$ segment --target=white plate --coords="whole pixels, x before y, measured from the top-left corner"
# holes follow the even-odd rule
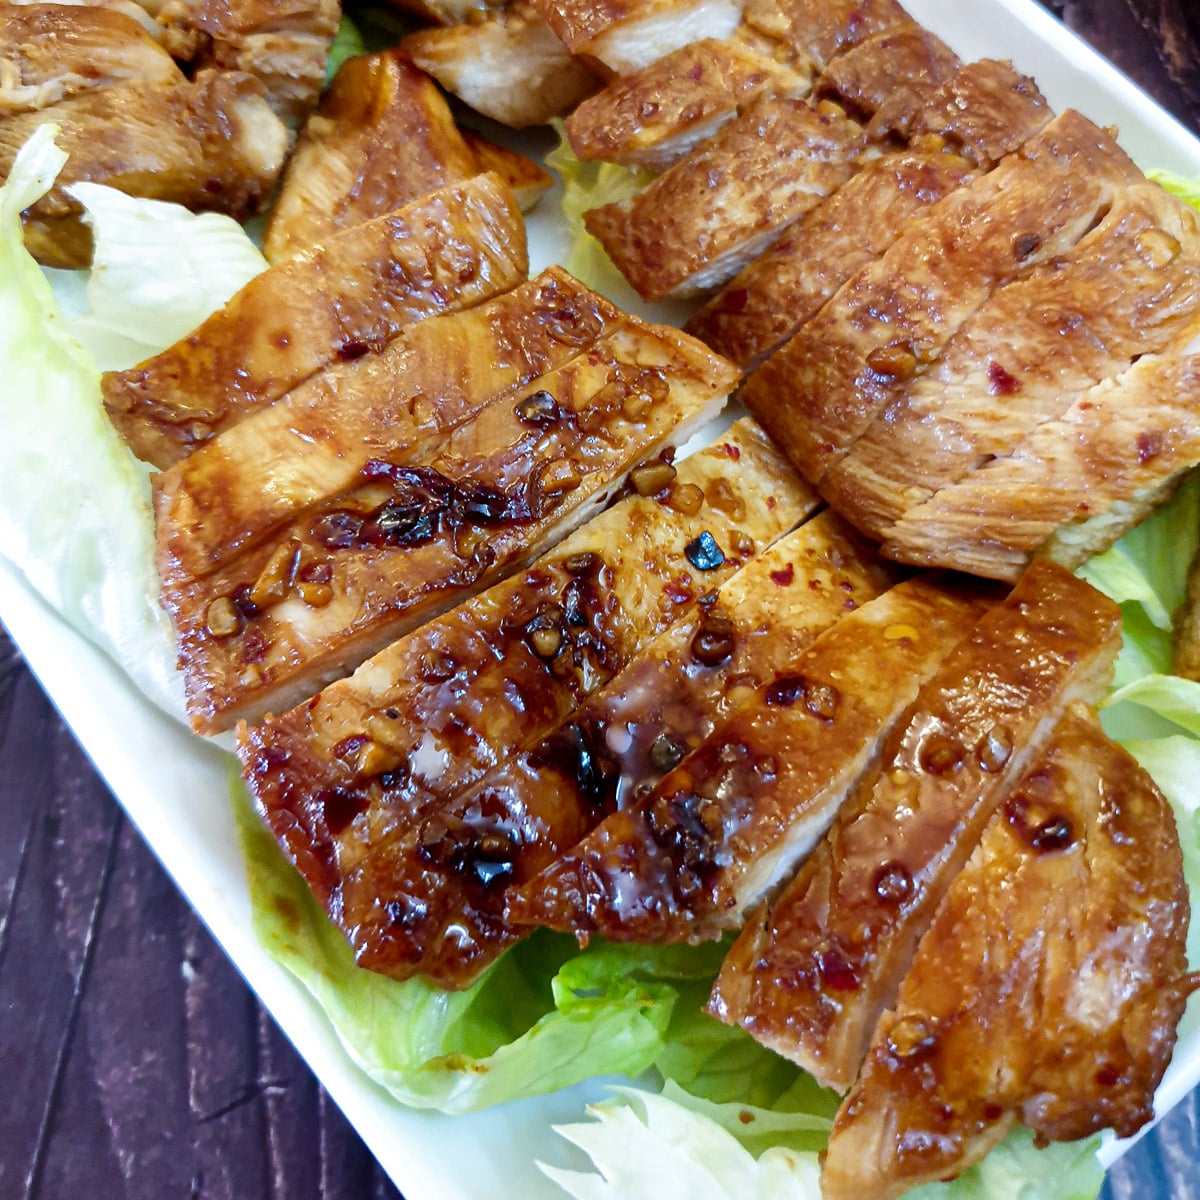
[[[535,1169],[535,1157],[563,1165],[586,1165],[548,1128],[552,1122],[579,1119],[584,1099],[600,1095],[599,1082],[540,1099],[504,1105],[475,1116],[451,1117],[405,1110],[355,1068],[309,995],[259,947],[251,932],[248,894],[227,800],[223,757],[147,704],[113,664],[65,625],[33,595],[11,565],[0,559],[0,616],[63,716],[155,853],[408,1200],[476,1200],[481,1197],[561,1198],[562,1194]],[[1200,178],[1200,143],[1122,76],[1029,0],[906,0],[910,11],[966,58],[1011,57],[1018,67],[1034,76],[1055,108],[1074,106],[1102,124],[1118,124],[1124,146],[1144,166],[1158,166]],[[1200,1082],[1200,1031],[1194,1028],[1181,1041],[1158,1096],[1163,1112]],[[531,222],[531,249],[535,269],[559,257],[564,243],[552,199]],[[1107,1161],[1119,1154],[1123,1144],[1114,1142],[1103,1151]]]

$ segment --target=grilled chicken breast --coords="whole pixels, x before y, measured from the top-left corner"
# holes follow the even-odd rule
[[[855,1079],[877,1019],[891,1005],[934,911],[973,850],[993,812],[1039,754],[1070,703],[1098,703],[1109,681],[1122,632],[1117,605],[1055,564],[1033,564],[1005,602],[987,614],[922,687],[911,710],[887,740],[874,779],[869,776],[773,907],[748,924],[721,968],[709,1010],[805,1068],[822,1084],[844,1090]]]
[[[271,708],[294,704],[424,621],[523,566],[604,505],[639,462],[683,441],[722,406],[735,378],[731,367],[676,331],[627,318],[593,345],[514,393],[506,391],[458,427],[431,453],[393,463],[385,457],[368,460],[354,485],[279,529],[270,538],[198,579],[161,562],[162,602],[176,624],[190,715],[198,731],[215,731]]]
[[[961,67],[924,107],[911,110],[904,124],[917,129],[911,146],[866,162],[846,184],[789,228],[769,249],[742,269],[722,291],[688,321],[687,330],[748,370],[817,313],[845,282],[888,250],[914,216],[972,178],[1021,145],[1050,119],[1049,109],[1031,79],[1017,74],[1008,63],[986,60]]]
[[[485,962],[480,946],[443,927],[441,895],[452,885],[483,909],[495,908],[478,897],[502,894],[517,839],[537,836],[537,828],[495,827],[488,816],[430,824],[428,819],[519,750],[555,729],[585,697],[604,685],[644,644],[691,609],[700,594],[728,579],[747,556],[768,545],[810,510],[815,499],[757,427],[743,420],[713,445],[682,461],[672,482],[663,462],[649,462],[635,478],[648,494],[632,493],[569,536],[551,555],[401,639],[305,705],[239,733],[241,755],[252,791],[281,844],[351,940],[361,964],[403,977],[436,962],[446,979],[461,981]],[[696,567],[687,549],[707,530],[729,553]]]
[[[579,105],[565,121],[572,150],[582,161],[601,160],[661,170],[680,160],[735,116],[739,107],[764,94],[801,97],[811,90],[811,72],[778,44],[744,27],[727,40],[707,39],[689,44],[630,75],[618,78]]]
[[[819,113],[802,100],[768,96],[758,99],[705,144],[632,198],[585,212],[585,224],[639,294],[648,300],[696,294],[729,280],[745,262],[765,249],[782,231],[850,178],[867,143],[859,126],[844,118]]]
[[[155,19],[164,28],[163,43],[176,58],[190,62],[194,67],[244,72],[261,81],[270,104],[281,118],[294,124],[304,120],[317,98],[324,82],[326,61],[341,14],[341,0],[172,0],[159,6]]]
[[[1143,177],[1109,134],[1070,110],[1054,120],[996,168],[912,219],[885,253],[849,280],[824,308],[748,378],[741,397],[811,482],[818,482],[918,373],[932,368],[955,333],[1003,283],[1066,252],[1082,238],[1108,208],[1117,192]]]
[[[287,131],[263,99],[260,83],[245,74],[202,71],[191,81],[140,80],[77,93],[43,109],[15,114],[0,121],[0,178],[7,178],[17,152],[38,125],[51,122],[60,127],[56,143],[70,156],[50,193],[24,213],[26,245],[45,266],[84,267],[91,259],[91,232],[80,220],[81,207],[63,189],[80,180],[104,183],[133,195],[179,202],[193,209],[220,211],[243,219],[255,211],[273,186],[286,150]]]
[[[935,371],[916,375],[822,480],[823,495],[868,534],[883,537],[905,512],[994,458],[1003,457],[1039,425],[1057,419],[1094,384],[1122,373],[1138,356],[1162,349],[1195,322],[1200,302],[1200,214],[1150,182],[1119,190],[1100,223],[1070,250],[999,288],[948,342]]]
[[[336,231],[395,210],[445,185],[462,181],[498,164],[509,181],[522,178],[527,195],[549,186],[549,175],[533,162],[478,138],[469,144],[455,124],[446,101],[435,84],[400,52],[393,50],[347,59],[301,133],[285,172],[264,238],[264,254],[275,263],[326,239]]]
[[[8,5],[0,8],[0,119],[13,113],[39,110],[80,92],[136,81],[166,84],[183,82],[183,73],[162,46],[133,18],[114,9],[77,5],[42,4]]]
[[[485,176],[436,192],[402,210],[343,231],[305,255],[273,267],[251,281],[194,332],[160,354],[128,370],[106,374],[101,382],[107,413],[136,454],[158,466],[166,467],[256,409],[266,406],[331,362],[352,360],[383,349],[403,327],[428,316],[464,308],[508,290],[524,279],[528,264],[523,223],[511,194],[495,177]]]
[[[385,457],[392,465],[416,461],[486,405],[576,358],[607,333],[629,327],[624,315],[561,269],[553,266],[534,279],[471,309],[429,318],[404,328],[382,353],[331,366],[306,380],[269,407],[256,412],[157,476],[154,482],[159,563],[164,575],[201,576],[256,544],[287,521],[357,485],[368,461]]]
[[[1101,552],[1168,498],[1184,476],[1200,462],[1200,433],[1194,400],[1200,385],[1200,348],[1193,343],[1190,352],[1146,354],[1120,375],[1083,392],[1060,417],[1038,426],[1009,454],[994,459],[912,509],[888,532],[884,550],[891,556],[911,562],[950,563],[983,576],[1009,580],[1019,574],[1032,555],[1046,556],[1073,568]]]
[[[975,853],[952,885],[900,989],[898,1002],[879,1024],[861,1077],[838,1113],[823,1166],[822,1193],[826,1200],[890,1200],[923,1183],[955,1177],[986,1154],[1020,1118],[1042,1140],[1074,1140],[1110,1127],[1128,1137],[1153,1116],[1153,1094],[1166,1067],[1188,992],[1200,984],[1200,977],[1184,978],[1188,901],[1171,807],[1131,757],[1107,739],[1086,708],[1075,708],[1057,726],[1046,749],[992,818]]]
[[[593,60],[619,75],[628,75],[692,42],[707,39],[723,40],[731,35],[741,22],[741,4],[736,0],[604,0],[532,0],[537,9],[571,54]]]
[[[503,9],[491,9],[483,19],[450,28],[424,30],[406,37],[400,46],[420,68],[434,77],[445,89],[482,114],[516,129],[545,123],[553,117],[564,115],[601,85],[595,71],[580,59],[575,59],[528,0],[515,0]]]
[[[855,783],[876,759],[880,743],[954,644],[967,634],[985,608],[972,596],[921,579],[901,584],[838,621],[780,675],[748,700],[695,751],[631,806],[609,816],[587,838],[526,886],[509,891],[506,913],[509,920],[575,932],[583,942],[596,933],[620,941],[703,941],[739,926],[746,912],[788,877],[821,836]]]
[[[787,20],[791,40],[796,47],[803,50],[819,67],[824,68],[834,59],[869,38],[911,24],[911,17],[896,0],[777,0]]]
[[[527,883],[618,806],[653,785],[671,763],[706,736],[723,713],[858,602],[869,600],[889,581],[869,550],[861,561],[853,557],[866,546],[839,532],[828,519],[818,519],[748,563],[639,653],[544,740],[516,754],[474,786],[449,798],[406,834],[389,842],[387,892],[401,891],[422,909],[409,923],[414,969],[442,986],[462,987],[529,930],[503,919],[505,888]],[[432,839],[461,838],[464,831],[497,838],[508,847],[499,879],[482,880],[453,861],[432,861],[420,851]],[[721,506],[709,512],[725,522],[731,502],[744,505],[758,498],[726,484],[708,489]],[[732,524],[740,533],[747,528],[748,512]],[[731,535],[717,524],[716,537],[727,542]]]

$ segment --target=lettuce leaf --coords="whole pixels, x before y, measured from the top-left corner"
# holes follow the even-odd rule
[[[55,127],[42,125],[18,155],[0,197],[0,362],[4,363],[5,383],[0,394],[0,548],[36,589],[72,626],[112,656],[156,705],[179,716],[183,710],[181,681],[175,667],[174,635],[158,603],[148,472],[126,448],[104,413],[97,370],[91,357],[67,332],[48,281],[24,248],[20,213],[47,192],[66,157],[54,144]]]

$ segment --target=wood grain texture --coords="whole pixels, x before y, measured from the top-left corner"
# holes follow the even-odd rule
[[[6,636],[0,632],[0,1080],[0,1200],[394,1200],[399,1194],[154,861],[56,715]],[[1193,128],[1200,131],[1200,2],[1196,0],[1069,0],[1047,5]],[[1112,1169],[1104,1200],[1200,1200],[1200,1096],[1197,1091]]]

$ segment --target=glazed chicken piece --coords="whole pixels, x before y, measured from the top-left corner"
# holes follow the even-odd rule
[[[265,407],[331,362],[351,360],[382,351],[401,329],[428,316],[463,309],[508,290],[524,280],[528,267],[523,221],[510,192],[495,177],[483,176],[436,192],[403,209],[335,234],[326,244],[255,277],[195,331],[155,357],[125,371],[108,373],[101,379],[105,405],[114,424],[139,457],[164,468],[257,409]]]
[[[504,0],[387,0],[391,6],[420,16],[437,25],[448,26],[464,25],[485,18],[489,12],[504,7]]]
[[[563,116],[601,85],[595,71],[581,60],[574,58],[528,0],[516,0],[504,8],[490,10],[484,19],[448,28],[426,29],[405,38],[400,47],[418,67],[434,77],[449,92],[480,113],[515,129],[545,123],[555,116]]]
[[[912,18],[896,0],[779,0],[779,5],[787,20],[792,44],[823,69],[837,57],[870,38],[912,24]]]
[[[613,940],[640,942],[700,942],[740,926],[747,912],[787,879],[825,831],[860,777],[873,766],[888,732],[955,644],[968,634],[985,609],[976,593],[921,579],[904,582],[838,621],[764,688],[757,691],[695,751],[634,804],[607,817],[589,836],[527,885],[509,891],[505,917],[517,924],[536,924],[574,933],[583,943],[596,933]]]
[[[475,160],[477,172],[490,172],[499,176],[510,187],[523,214],[529,212],[553,185],[553,177],[535,160],[490,140],[473,130],[461,129],[461,134]]]
[[[1142,179],[1140,171],[1107,133],[1071,110],[1056,118],[996,168],[912,219],[884,254],[850,279],[826,306],[748,378],[742,392],[743,402],[785,449],[806,478],[817,484],[920,372],[932,371],[950,339],[1002,284],[1069,251],[1104,214],[1120,190]]]
[[[43,109],[79,92],[137,81],[162,84],[183,83],[183,74],[167,52],[132,17],[113,9],[75,5],[43,4],[9,5],[0,8],[0,120],[10,114]]]
[[[769,680],[837,619],[878,594],[893,581],[870,550],[830,513],[812,520],[745,565],[637,655],[544,740],[514,756],[478,784],[442,804],[407,835],[409,871],[400,890],[421,902],[422,920],[410,922],[409,932],[422,950],[419,972],[441,986],[462,987],[530,929],[511,925],[503,919],[504,891],[450,865],[416,860],[431,830],[469,830],[502,837],[510,847],[502,882],[507,887],[524,885],[587,834],[601,819],[652,786],[755,688]],[[748,517],[728,510],[745,502],[728,486],[708,488],[713,515],[742,531]],[[398,890],[399,844],[390,859],[389,890]],[[718,542],[730,536],[717,527]]]
[[[727,580],[747,558],[771,543],[812,509],[815,498],[753,422],[740,421],[710,446],[679,462],[673,481],[667,463],[650,460],[634,474],[635,491],[570,535],[550,556],[401,639],[305,705],[240,733],[240,753],[257,803],[283,847],[352,942],[360,965],[402,977],[436,962],[451,982],[471,972],[477,948],[441,927],[422,896],[446,887],[447,873],[470,895],[502,896],[514,845],[482,813],[473,825],[428,820],[459,793],[559,726],[579,703],[604,685],[645,644],[693,608],[698,596]],[[725,549],[724,557],[695,560],[691,547],[706,531]]]
[[[1061,417],[1038,426],[1008,454],[990,461],[907,512],[889,532],[883,548],[892,557],[915,563],[948,563],[980,575],[1001,579],[1015,578],[1034,554],[1047,557],[1074,568],[1108,547],[1170,497],[1179,483],[1200,461],[1200,432],[1195,401],[1200,385],[1200,343],[1192,329],[1189,350],[1145,355],[1120,375],[1083,392]]]
[[[1200,214],[1152,183],[1144,182],[1119,191],[1101,222],[1070,250],[1001,287],[947,344],[936,370],[914,376],[823,479],[821,492],[837,510],[870,536],[885,537],[905,513],[993,459],[1005,457],[1041,424],[1057,420],[1096,383],[1118,376],[1141,355],[1162,350],[1195,322],[1200,302]]]
[[[879,116],[880,132],[887,133],[904,123],[904,113],[915,113],[938,86],[954,74],[960,64],[957,56],[933,33],[910,21],[869,37],[828,63],[813,89],[817,98],[836,102],[851,115],[867,124],[869,132],[874,134],[873,119]]]
[[[489,168],[456,127],[448,106],[437,86],[401,53],[393,50],[346,60],[302,132],[288,164],[264,237],[264,254],[275,263],[323,241],[334,232],[394,210],[445,185],[463,181]],[[510,168],[509,158],[527,166],[524,172],[548,187],[551,179],[539,166],[512,152],[496,147],[490,157]]]
[[[161,562],[163,605],[175,621],[190,716],[197,731],[215,733],[240,718],[255,719],[267,709],[292,706],[420,624],[522,567],[607,503],[638,463],[682,442],[719,411],[734,381],[733,368],[678,332],[628,317],[592,345],[515,392],[505,392],[458,427],[431,453],[394,463],[384,456],[366,462],[355,485],[274,531],[271,537],[198,579]]]
[[[176,58],[192,63],[193,67],[244,72],[260,80],[273,109],[284,120],[296,125],[308,115],[324,84],[326,62],[341,15],[341,0],[167,0],[157,7],[156,20],[164,28],[163,43]]]
[[[884,1015],[874,1035],[864,1071],[838,1113],[823,1166],[822,1193],[826,1200],[890,1200],[925,1182],[955,1177],[999,1143],[1019,1118],[1042,1141],[1076,1140],[1110,1127],[1128,1137],[1153,1117],[1153,1093],[1167,1066],[1188,993],[1200,985],[1200,976],[1184,976],[1188,901],[1171,807],[1133,758],[1106,738],[1086,708],[1074,708],[1055,730],[1047,748],[992,818],[971,860],[951,886],[900,990],[895,1010]]]
[[[579,355],[606,334],[628,326],[623,314],[561,269],[553,266],[535,279],[471,309],[429,318],[404,328],[382,353],[327,367],[266,408],[254,413],[158,475],[154,482],[159,565],[164,577],[203,575],[256,544],[286,522],[353,487],[368,462],[385,456],[392,465],[420,460],[455,428],[507,392],[514,392]]]
[[[707,39],[687,45],[632,74],[617,79],[595,95],[583,101],[567,118],[566,127],[572,150],[582,161],[601,160],[661,170],[675,164],[734,117],[739,107],[764,94],[799,97],[809,94],[812,76],[807,66],[761,35],[744,28],[726,40]]]
[[[535,7],[571,54],[593,60],[619,75],[629,75],[688,44],[706,39],[724,40],[734,33],[741,21],[741,4],[736,0],[603,0],[532,0]]]
[[[1008,63],[986,60],[961,67],[907,123],[919,129],[911,146],[867,162],[845,185],[788,229],[766,252],[743,268],[727,286],[688,321],[687,330],[745,369],[749,370],[820,310],[845,282],[882,255],[901,234],[909,219],[975,176],[974,168],[989,169],[1005,154],[1017,149],[1050,119],[1050,110],[1031,79],[1017,74]]]
[[[259,83],[245,74],[200,71],[192,82],[136,81],[78,93],[41,110],[18,113],[0,120],[0,178],[7,178],[17,152],[37,126],[51,122],[60,127],[56,144],[70,156],[51,191],[24,214],[26,246],[42,264],[69,269],[86,266],[91,260],[92,234],[80,218],[82,207],[65,193],[67,185],[83,180],[106,184],[132,195],[181,203],[195,210],[219,211],[243,220],[254,212],[272,188],[286,152],[287,131],[263,99]]]
[[[805,1068],[823,1085],[845,1090],[855,1079],[877,1020],[892,1005],[921,938],[952,881],[970,856],[993,813],[1041,752],[1066,709],[1075,702],[1097,703],[1105,692],[1121,640],[1121,613],[1113,602],[1053,563],[1034,563],[1004,603],[987,614],[925,684],[910,712],[887,740],[874,778],[868,777],[774,905],[748,923],[727,958],[714,989],[708,1011]]]
[[[802,100],[765,96],[758,99],[710,140],[631,198],[585,212],[584,223],[644,300],[694,295],[725,282],[791,224],[850,179],[867,144],[860,127],[845,118],[819,113]]]

